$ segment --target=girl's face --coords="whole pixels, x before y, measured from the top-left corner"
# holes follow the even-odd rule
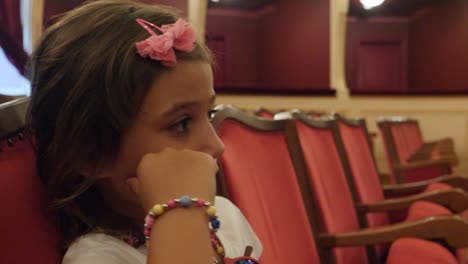
[[[113,210],[139,221],[143,212],[139,204],[139,200],[129,187],[126,182],[129,177],[136,176],[136,169],[143,155],[150,153],[157,153],[168,147],[176,149],[188,149],[209,154],[216,158],[223,152],[224,147],[210,123],[209,116],[215,100],[215,96],[211,66],[202,62],[179,62],[175,67],[161,75],[153,84],[139,112],[129,129],[123,137],[120,150],[114,162],[100,170],[98,184],[104,198]]]

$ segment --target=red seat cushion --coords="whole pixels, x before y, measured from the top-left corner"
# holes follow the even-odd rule
[[[406,264],[413,263],[436,264],[456,264],[458,263],[452,253],[445,248],[440,245],[436,243],[424,240],[412,238],[405,238],[397,240],[393,243],[390,249],[388,258],[386,264]]]
[[[418,201],[414,203],[413,203],[408,210],[408,214],[406,220],[407,221],[413,221],[428,217],[439,215],[452,215],[452,212],[443,206],[435,203],[424,201]]]
[[[14,147],[6,147],[5,141],[1,140],[0,145],[4,149],[0,154],[0,210],[2,213],[0,225],[2,238],[0,241],[0,247],[3,251],[0,255],[0,263],[29,263],[48,264],[61,263],[61,255],[57,245],[58,237],[58,233],[50,219],[46,209],[46,202],[44,190],[39,179],[36,174],[35,165],[35,155],[28,140],[20,141],[16,141]]]
[[[444,190],[453,189],[453,186],[452,186],[448,184],[439,182],[429,184],[425,189],[424,192],[429,192],[437,190]]]
[[[302,199],[294,170],[285,141],[284,132],[264,132],[247,127],[233,120],[225,120],[218,129],[218,134],[225,145],[225,150],[220,160],[220,164],[222,169],[231,200],[241,209],[262,242],[264,250],[261,258],[262,263],[319,263],[314,238]]]
[[[408,211],[408,215],[405,221],[413,221],[421,219],[428,217],[439,215],[452,215],[452,212],[443,206],[431,202],[423,201],[419,201],[412,204]],[[459,263],[465,263],[464,259],[465,259],[466,253],[464,249],[458,249],[456,252],[457,258],[459,259]],[[448,185],[441,183],[435,183],[433,187],[435,191],[438,188],[453,188]],[[435,262],[428,262],[431,263],[437,263]]]

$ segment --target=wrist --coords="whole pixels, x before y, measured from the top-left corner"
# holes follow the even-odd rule
[[[216,209],[211,203],[199,198],[192,198],[187,195],[185,195],[177,199],[170,200],[164,204],[156,204],[149,210],[148,214],[145,218],[144,233],[148,244],[150,240],[150,237],[154,231],[153,227],[162,223],[163,215],[165,216],[167,222],[172,224],[177,223],[181,224],[187,229],[187,223],[195,220],[195,223],[199,226],[204,226],[204,231],[212,231],[210,236],[213,248],[220,256],[224,256],[224,249],[221,244],[216,235],[216,233],[220,226],[220,222],[216,214]],[[188,233],[191,233],[191,227],[188,228]],[[201,219],[203,224],[198,223]],[[209,225],[206,224],[208,219]]]

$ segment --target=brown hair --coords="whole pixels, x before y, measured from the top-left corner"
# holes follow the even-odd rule
[[[87,3],[65,14],[45,32],[31,59],[30,66],[32,93],[28,119],[37,143],[37,167],[38,173],[44,183],[56,213],[64,247],[80,236],[95,230],[116,230],[125,225],[119,225],[105,216],[113,213],[105,204],[93,182],[81,174],[84,169],[94,171],[103,163],[112,161],[119,149],[122,136],[137,113],[153,81],[162,73],[171,69],[162,66],[158,61],[143,58],[136,53],[135,43],[149,37],[148,32],[135,22],[135,18],[141,18],[158,25],[173,23],[179,18],[172,9],[126,0],[101,0]],[[205,46],[196,43],[194,51],[187,53],[176,52],[177,60],[199,60],[211,63],[211,55]],[[117,217],[127,224],[125,228],[129,228],[129,220],[122,217]]]

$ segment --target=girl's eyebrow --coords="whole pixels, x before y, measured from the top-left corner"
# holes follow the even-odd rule
[[[174,104],[171,106],[166,110],[162,112],[161,116],[164,117],[170,116],[183,110],[197,106],[203,104],[202,102],[198,101],[190,101],[186,102],[182,102]],[[216,97],[214,94],[213,96],[211,96],[208,102],[208,103],[210,106],[214,104]]]

